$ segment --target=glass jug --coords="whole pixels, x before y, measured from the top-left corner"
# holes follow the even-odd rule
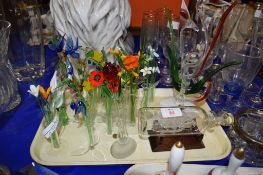
[[[9,36],[11,26],[10,22],[6,21],[0,20],[0,114],[3,112],[8,111],[16,107],[21,101],[21,100],[20,96],[18,92],[17,83],[12,70],[11,66],[8,61],[7,58],[7,52],[8,48]]]

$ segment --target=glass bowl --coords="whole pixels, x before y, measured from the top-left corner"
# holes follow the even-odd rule
[[[251,109],[246,109],[237,113],[235,116],[234,124],[233,124],[228,133],[233,149],[239,147],[244,147],[246,151],[245,161],[250,164],[252,164],[258,166],[263,166],[263,111],[259,110]]]

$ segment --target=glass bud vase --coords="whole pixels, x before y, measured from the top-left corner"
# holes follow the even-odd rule
[[[138,84],[136,83],[131,83],[130,85],[126,87],[126,90],[125,90],[128,95],[128,104],[127,102],[128,107],[129,121],[130,125],[134,126],[136,122],[137,106],[137,96],[138,88],[137,90]]]
[[[154,98],[155,88],[155,83],[145,83],[141,85],[142,89],[142,91],[143,95],[141,103],[141,107],[148,107],[149,105],[149,103],[153,102]]]
[[[106,96],[105,99],[106,116],[107,134],[111,135],[109,134],[112,134],[112,122],[113,124],[112,117],[112,110],[113,100],[112,96]]]
[[[46,104],[43,108],[44,115],[45,119],[45,129],[43,131],[46,138],[50,139],[51,143],[53,147],[53,148],[58,149],[60,146],[60,141],[58,132],[56,128],[57,128],[58,120],[59,120],[56,112],[53,113],[51,112],[48,104]],[[49,132],[45,132],[46,129]],[[48,136],[50,132],[50,136],[48,138]],[[55,128],[54,130],[51,128]],[[51,129],[48,129],[49,128]]]

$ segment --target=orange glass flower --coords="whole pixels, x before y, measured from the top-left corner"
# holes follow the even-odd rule
[[[98,87],[99,85],[103,84],[104,80],[103,73],[99,71],[95,71],[95,70],[91,72],[90,75],[89,80],[90,82],[93,87]]]
[[[123,58],[123,63],[125,67],[128,71],[132,71],[139,66],[139,61],[138,56],[129,55],[121,57]]]
[[[46,90],[41,86],[39,86],[39,91],[44,99],[47,100],[49,95],[51,91],[51,87],[50,87]]]

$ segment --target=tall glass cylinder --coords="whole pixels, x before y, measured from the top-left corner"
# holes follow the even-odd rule
[[[5,16],[6,20],[11,21],[12,27],[10,34],[10,39],[8,57],[12,65],[17,80],[22,81],[26,81],[39,78],[43,75],[45,68],[44,46],[42,28],[42,24],[40,10],[36,0],[17,0],[13,1],[4,1],[4,6]]]
[[[21,102],[21,98],[18,92],[17,83],[14,77],[13,71],[7,59],[7,54],[9,39],[9,35],[11,26],[10,22],[0,20],[0,69],[1,73],[0,80],[1,78],[0,85],[0,97],[1,95],[0,102],[0,113],[3,112],[8,111],[16,107]]]

